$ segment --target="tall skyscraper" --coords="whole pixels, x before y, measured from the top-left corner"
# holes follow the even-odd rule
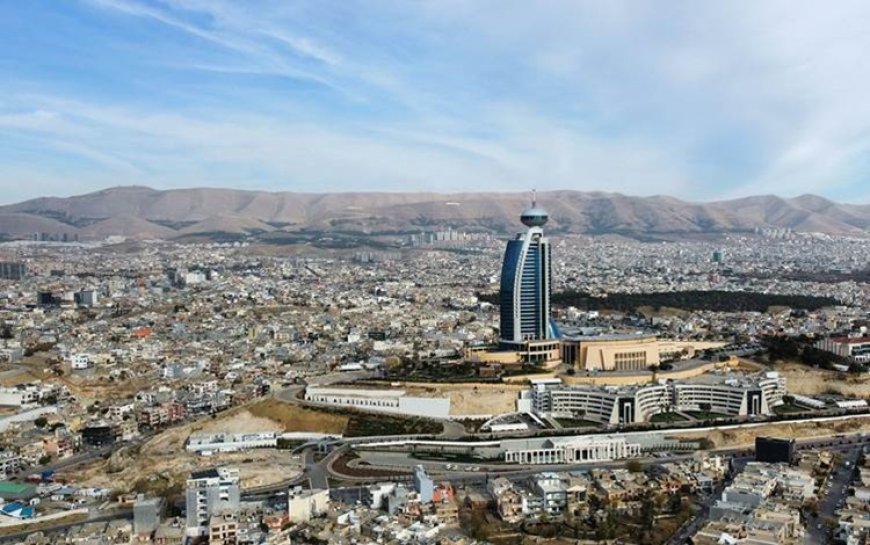
[[[534,197],[531,207],[521,213],[521,222],[528,227],[527,232],[518,234],[516,238],[508,242],[502,267],[500,291],[500,344],[503,349],[523,349],[532,341],[544,341],[557,338],[558,334],[550,318],[551,272],[551,260],[550,245],[541,228],[548,222],[548,213],[536,204]]]

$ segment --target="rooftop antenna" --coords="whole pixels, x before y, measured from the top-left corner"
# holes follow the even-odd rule
[[[536,205],[536,189],[533,189],[532,192],[532,207],[534,208]]]

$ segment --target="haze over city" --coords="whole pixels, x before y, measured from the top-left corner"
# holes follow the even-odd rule
[[[101,0],[41,1],[9,3],[0,8],[0,83],[5,91],[0,107],[0,185],[4,204],[46,195],[69,196],[112,186],[138,184],[157,188],[202,187],[320,192],[349,191],[474,191],[546,189],[602,190],[634,195],[664,194],[691,200],[710,200],[769,193],[790,197],[813,192],[840,202],[866,203],[870,75],[864,58],[870,39],[862,22],[870,16],[867,2],[727,2],[692,4],[651,2],[273,2]]]

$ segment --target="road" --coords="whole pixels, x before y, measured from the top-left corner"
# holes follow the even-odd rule
[[[407,453],[400,452],[362,451],[359,455],[375,468],[411,471],[415,465],[422,465],[428,470],[442,478],[461,478],[470,474],[476,474],[481,477],[488,475],[509,475],[524,471],[538,472],[547,471],[568,471],[593,467],[624,467],[628,460],[619,460],[604,462],[588,462],[577,464],[522,465],[489,462],[457,463],[460,468],[471,466],[479,467],[479,471],[445,471],[447,461],[416,458]],[[797,449],[826,448],[832,450],[850,450],[858,446],[870,443],[870,439],[856,435],[849,437],[832,436],[803,439],[797,441]],[[714,449],[710,453],[737,458],[739,464],[753,459],[753,446],[739,446]],[[666,458],[651,457],[636,459],[644,464],[653,464],[693,458],[694,453],[670,455]],[[336,478],[345,478],[349,476],[335,474]]]
[[[735,456],[732,460],[733,471],[727,475],[725,480],[719,483],[711,493],[700,498],[697,504],[697,510],[693,516],[668,540],[668,544],[680,545],[688,543],[690,538],[694,535],[707,520],[710,508],[721,495],[723,491],[731,482],[734,476],[741,471],[747,462],[752,460],[755,456]]]
[[[72,456],[58,460],[45,466],[31,467],[19,471],[12,475],[13,480],[25,478],[27,475],[40,474],[44,471],[59,471],[64,469],[68,469],[95,461],[107,455],[119,446],[108,445],[108,446],[101,447],[80,452]]]
[[[825,499],[820,503],[818,516],[806,521],[807,533],[805,545],[817,545],[830,542],[830,536],[823,522],[826,517],[832,517],[845,498],[854,470],[856,462],[862,450],[870,441],[860,436],[836,437],[798,442],[798,449],[824,448],[845,453],[843,462],[833,472],[829,478],[831,483],[830,493],[821,492]],[[688,543],[688,539],[706,522],[710,507],[720,496],[730,478],[725,483],[719,486],[716,493],[704,499],[699,506],[699,510],[694,517],[669,540],[669,544],[678,545]],[[738,456],[733,458],[734,476],[738,473],[747,462],[752,460],[754,456]]]
[[[807,522],[808,532],[806,544],[817,544],[831,542],[831,536],[825,523],[826,519],[834,517],[836,511],[842,506],[853,478],[857,461],[861,453],[862,447],[852,447],[845,454],[842,461],[829,475],[825,482],[827,493],[821,492],[822,499],[819,504],[817,516],[808,518]]]
[[[315,451],[312,447],[305,450],[304,459],[305,469],[309,482],[310,488],[315,489],[329,489],[327,466],[323,460],[319,463],[314,461],[314,455]]]
[[[72,523],[65,523],[39,530],[48,535],[56,534],[82,525],[86,523],[88,524],[113,521],[122,519],[133,520],[133,511],[131,510],[119,510],[118,512],[107,515],[98,516],[90,518],[86,521],[80,521]],[[33,529],[27,531],[0,536],[0,543],[16,543],[24,540],[30,535],[34,533]]]
[[[336,448],[320,461],[315,461],[316,449],[312,446],[303,448],[303,471],[302,475],[289,480],[242,491],[242,498],[246,500],[260,500],[272,497],[279,493],[285,493],[290,487],[304,484],[307,481],[311,489],[328,489],[330,472],[328,465],[348,448],[345,444]]]
[[[561,464],[525,465],[496,463],[449,463],[459,466],[454,470],[446,470],[447,461],[435,461],[416,458],[404,453],[367,451],[360,453],[363,460],[369,463],[371,468],[390,470],[410,471],[415,465],[421,465],[434,477],[445,480],[460,480],[470,478],[483,479],[494,476],[518,477],[543,472],[561,472],[593,468],[623,468],[628,460],[600,461],[592,461],[583,463]],[[635,459],[643,464],[648,465],[665,462],[663,458],[648,457]],[[668,456],[667,462],[691,459],[695,453]],[[351,476],[341,475],[333,472],[334,476],[344,479],[359,480]],[[464,470],[470,466],[474,467],[474,470]]]

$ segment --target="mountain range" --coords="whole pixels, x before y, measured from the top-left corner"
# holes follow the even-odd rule
[[[0,235],[8,239],[31,238],[39,233],[55,239],[62,237],[93,241],[115,235],[136,239],[165,239],[247,237],[280,237],[281,233],[318,232],[384,234],[455,228],[487,231],[502,234],[520,230],[518,215],[529,203],[529,193],[295,193],[206,188],[159,190],[138,186],[122,186],[67,198],[43,197],[0,207]],[[840,204],[812,194],[788,199],[770,195],[703,203],[688,202],[665,196],[635,197],[612,193],[562,190],[538,193],[538,203],[550,212],[549,230],[553,232],[642,236],[747,232],[759,228],[780,228],[803,232],[864,236],[870,235],[870,205]]]

